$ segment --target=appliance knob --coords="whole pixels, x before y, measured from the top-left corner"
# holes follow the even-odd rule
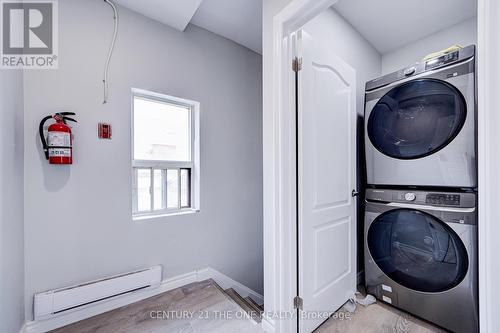
[[[416,67],[410,67],[404,70],[404,74],[405,76],[409,76],[415,73],[416,69]]]
[[[416,197],[415,193],[406,193],[404,197],[406,201],[413,201],[417,198]]]

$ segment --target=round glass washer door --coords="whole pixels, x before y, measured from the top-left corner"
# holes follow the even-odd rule
[[[468,268],[468,257],[467,252],[459,236],[445,223],[433,216],[424,212],[412,209],[396,209],[384,213],[377,217],[369,227],[367,238],[369,251],[375,263],[387,276],[397,283],[410,289],[423,292],[440,292],[448,290],[458,285],[465,278]]]
[[[368,136],[375,148],[385,155],[399,159],[415,159],[424,157],[439,151],[450,143],[458,134],[464,125],[467,112],[465,99],[459,90],[452,85],[444,81],[433,79],[417,79],[395,87],[382,97],[373,108],[368,120],[367,129]]]

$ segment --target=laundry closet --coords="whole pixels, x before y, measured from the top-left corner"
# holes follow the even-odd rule
[[[420,1],[381,0],[339,0],[333,6],[311,19],[291,35],[296,104],[297,194],[297,308],[304,313],[330,312],[330,319],[320,316],[305,316],[298,320],[298,332],[334,332],[341,327],[334,313],[352,299],[372,295],[387,309],[394,309],[430,325],[430,331],[479,332],[478,274],[477,75],[477,2],[472,0]],[[361,320],[355,311],[350,321]]]

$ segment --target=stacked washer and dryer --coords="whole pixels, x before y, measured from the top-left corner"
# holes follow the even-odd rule
[[[454,332],[478,332],[477,241],[477,216],[476,103],[475,46],[469,46],[371,81],[366,84],[365,137],[367,180],[365,215],[365,275],[367,291],[381,300]]]

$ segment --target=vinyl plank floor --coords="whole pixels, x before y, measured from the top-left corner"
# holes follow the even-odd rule
[[[206,281],[194,283],[102,314],[52,331],[52,333],[209,333],[213,332],[228,333],[238,332],[245,333],[263,333],[262,328],[246,317],[242,309],[226,295],[219,288],[211,279]],[[158,312],[162,318],[156,318]]]
[[[447,332],[431,324],[414,317],[389,305],[378,302],[366,307],[358,304],[354,313],[348,313],[343,307],[314,332],[316,333],[409,333],[445,333]]]
[[[263,333],[261,326],[248,319],[242,309],[232,300],[211,280],[206,280],[175,289],[165,293],[81,321],[52,331],[52,333],[213,333]],[[343,307],[314,332],[317,333],[445,333],[445,331],[395,308],[385,304],[378,302],[367,307],[358,304],[355,313],[348,313]],[[171,314],[168,318],[152,318],[151,313],[156,315],[158,310],[160,314]]]

